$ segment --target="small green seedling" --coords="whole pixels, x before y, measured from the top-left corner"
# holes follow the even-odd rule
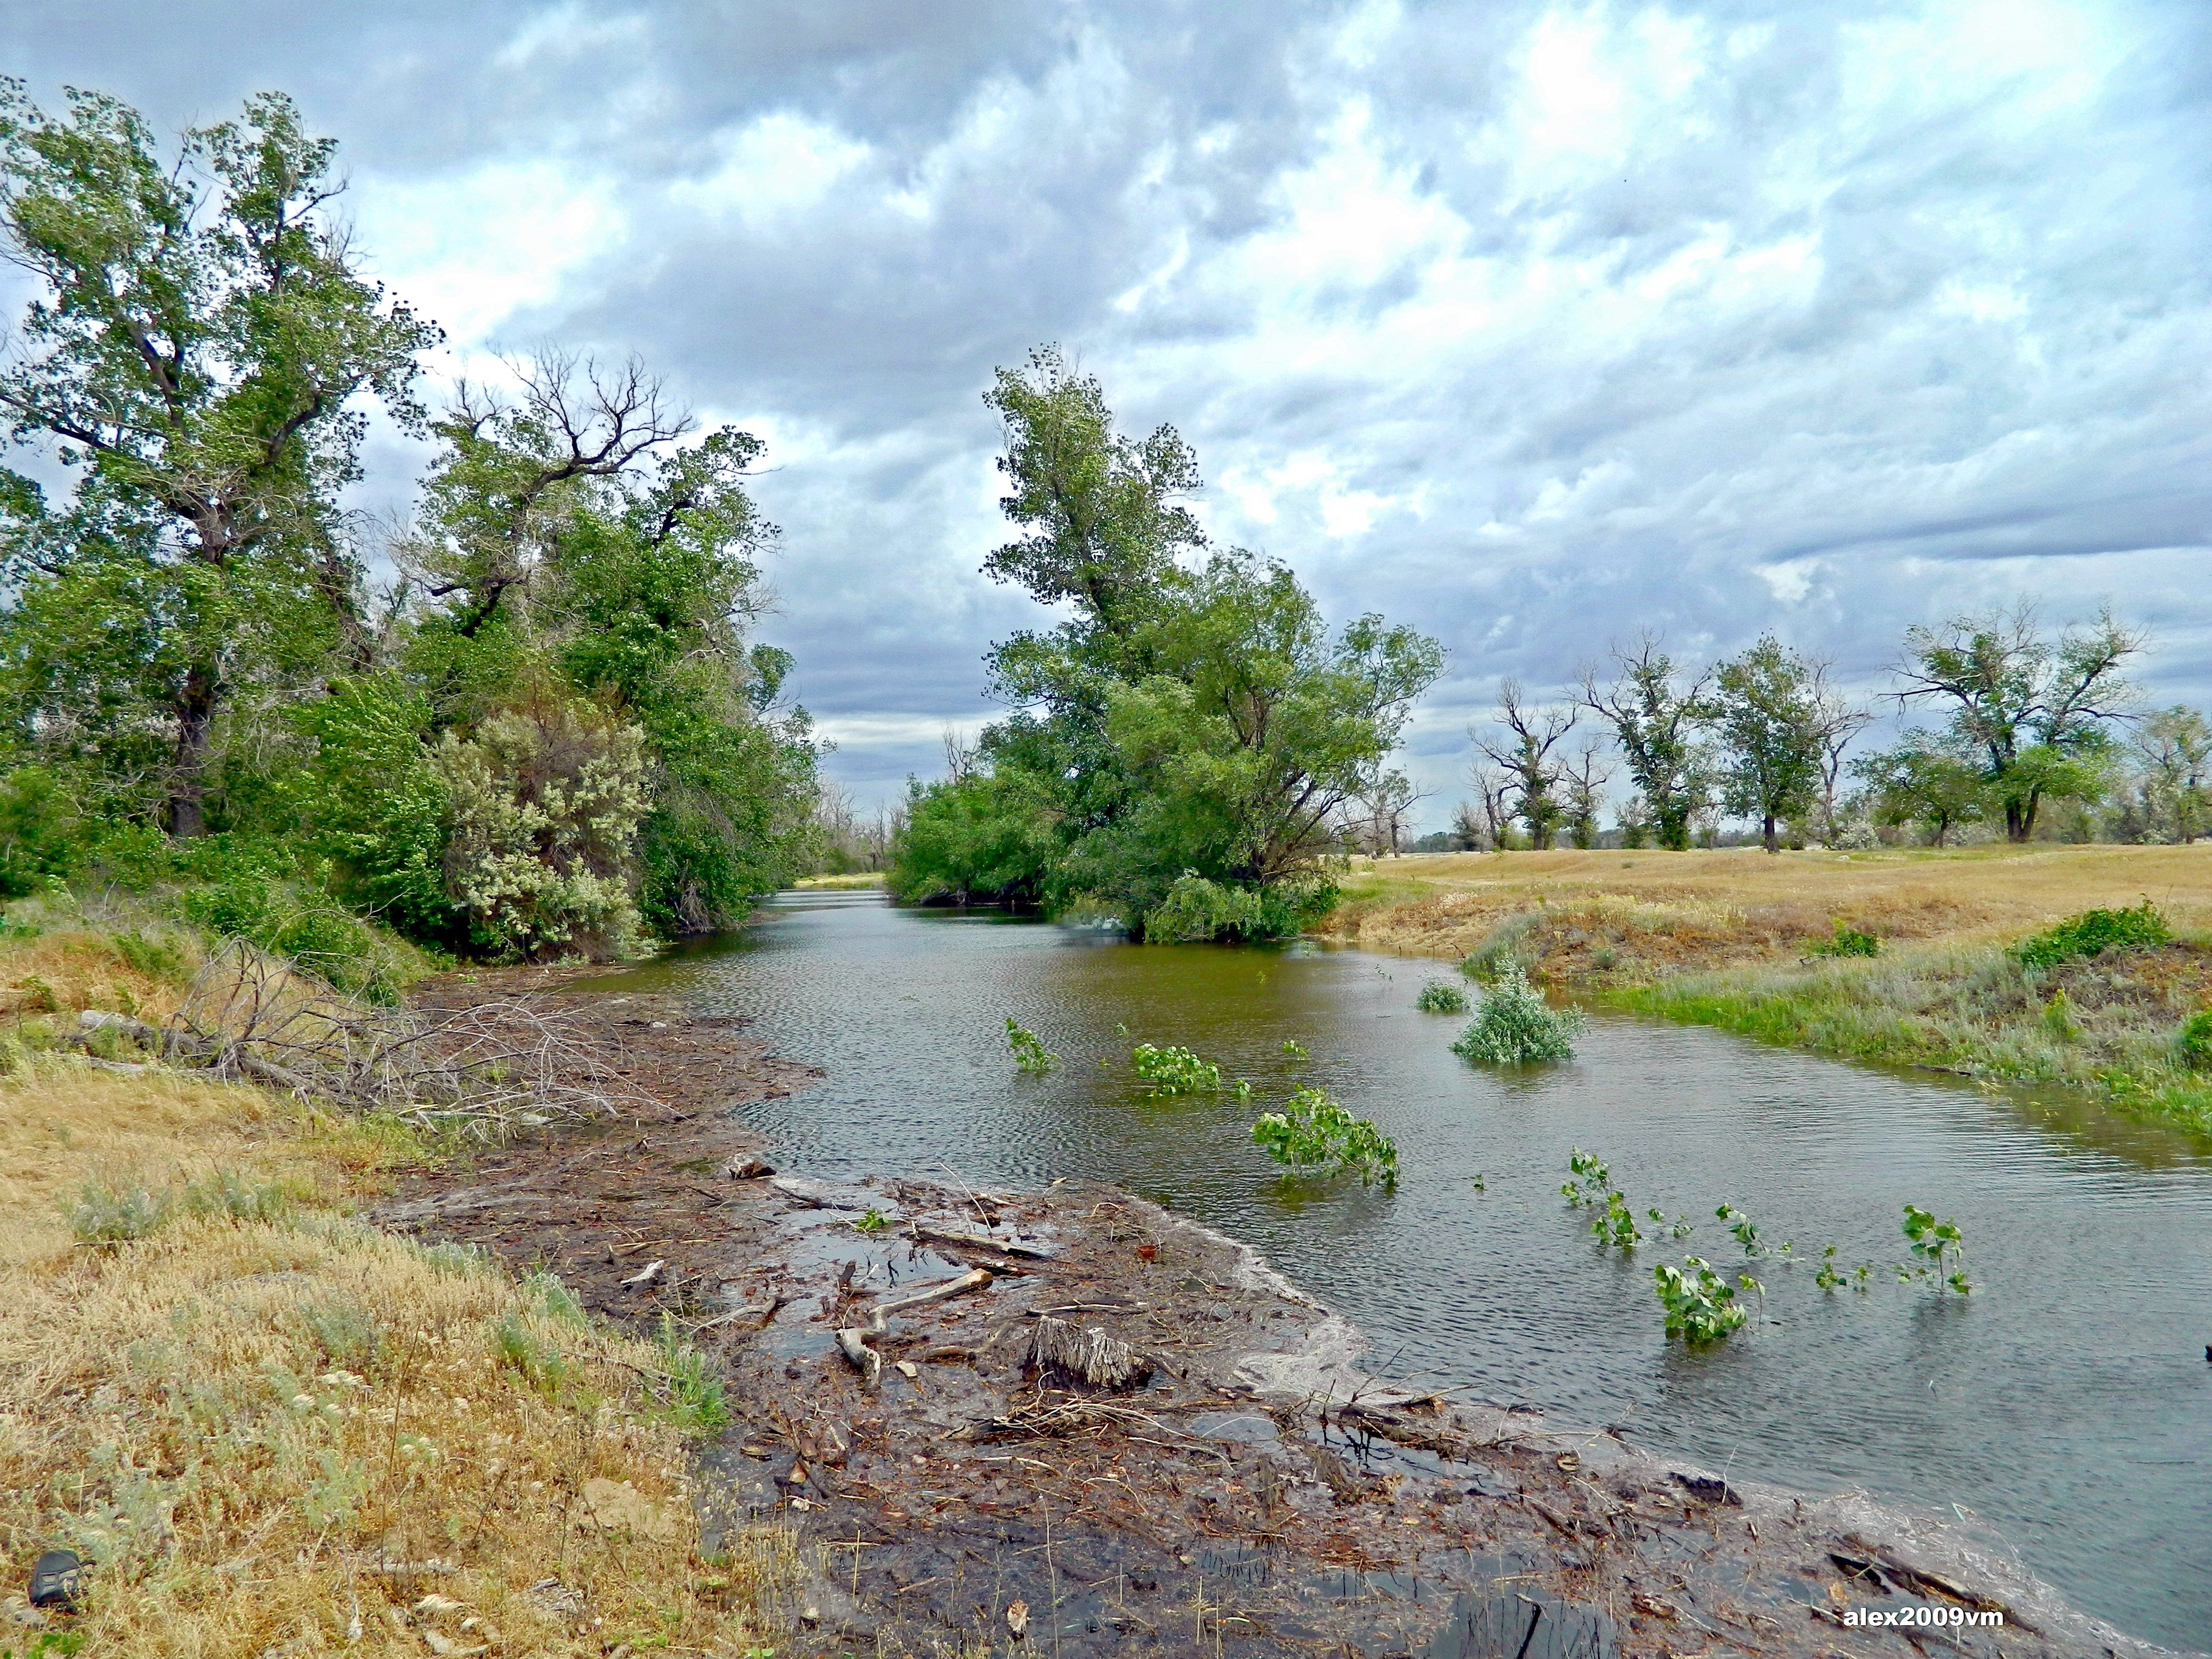
[[[871,1236],[884,1231],[890,1224],[890,1218],[876,1206],[872,1205],[867,1211],[853,1223],[855,1230]]]
[[[1294,1038],[1287,1038],[1281,1043],[1281,1052],[1289,1058],[1304,1060],[1310,1058],[1308,1051]]]
[[[1623,1195],[1616,1190],[1607,1193],[1605,1210],[1591,1223],[1590,1232],[1601,1242],[1626,1252],[1632,1251],[1644,1242],[1632,1210]]]
[[[1932,1212],[1905,1204],[1902,1228],[1918,1261],[1917,1266],[1899,1267],[1900,1281],[1936,1279],[1962,1297],[1970,1294],[1972,1287],[1964,1267],[1962,1234],[1952,1219],[1937,1223]]]

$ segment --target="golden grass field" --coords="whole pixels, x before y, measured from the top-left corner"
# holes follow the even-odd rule
[[[1357,861],[1344,885],[1345,900],[1318,932],[1376,951],[1458,959],[1475,951],[1508,917],[1534,913],[1543,924],[1545,951],[1535,964],[1547,977],[1576,981],[1602,973],[1619,984],[1698,969],[1795,962],[1840,920],[1899,945],[1979,945],[2008,940],[2087,908],[2132,907],[2147,896],[2180,929],[2212,930],[2212,842],[2187,847],[2055,846],[1765,854],[1755,848],[1668,853],[1647,850],[1448,854]],[[1611,966],[1594,965],[1609,950]]]
[[[553,1280],[514,1279],[485,1259],[381,1231],[359,1218],[393,1168],[428,1155],[401,1125],[319,1116],[289,1100],[164,1069],[112,1072],[37,1045],[41,1026],[128,996],[150,1016],[175,999],[174,978],[142,973],[89,931],[9,942],[0,974],[19,1010],[0,1048],[0,1549],[10,1582],[0,1598],[0,1650],[37,1642],[20,1587],[40,1550],[64,1546],[94,1563],[85,1611],[49,1628],[50,1651],[126,1656],[594,1654],[662,1649],[735,1656],[765,1650],[757,1612],[804,1577],[788,1532],[752,1528],[724,1560],[702,1560],[689,1486],[687,1437],[713,1410],[671,1380],[681,1351],[595,1326]]]

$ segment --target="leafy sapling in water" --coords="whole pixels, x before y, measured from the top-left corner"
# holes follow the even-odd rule
[[[1281,1052],[1286,1056],[1293,1060],[1302,1060],[1310,1058],[1308,1052],[1295,1038],[1285,1038],[1281,1045]]]
[[[1723,1339],[1747,1322],[1748,1313],[1736,1300],[1736,1291],[1703,1258],[1689,1256],[1680,1269],[1662,1262],[1654,1268],[1656,1292],[1665,1311],[1667,1336],[1680,1336],[1694,1346]]]
[[[1724,1201],[1715,1210],[1716,1216],[1725,1223],[1747,1256],[1769,1256],[1786,1260],[1794,1255],[1794,1243],[1786,1240],[1778,1247],[1769,1248],[1761,1239],[1757,1225],[1745,1215]]]
[[[1058,1056],[1048,1049],[1036,1035],[1009,1017],[1006,1022],[1008,1043],[1018,1069],[1025,1074],[1041,1075],[1052,1070],[1058,1061]]]
[[[1416,1000],[1416,1007],[1420,1012],[1446,1014],[1461,1014],[1466,1012],[1468,1006],[1466,994],[1461,987],[1444,981],[1431,981],[1423,987]]]
[[[1560,1192],[1571,1206],[1603,1206],[1612,1188],[1608,1166],[1592,1155],[1584,1152],[1578,1148],[1571,1148],[1569,1169],[1575,1178],[1561,1185]]]
[[[1656,1231],[1663,1230],[1672,1237],[1678,1240],[1690,1236],[1694,1229],[1686,1216],[1677,1213],[1672,1223],[1668,1223],[1662,1211],[1654,1206],[1647,1209],[1647,1218],[1653,1224]]]
[[[1253,1127],[1254,1140],[1297,1174],[1322,1173],[1358,1176],[1363,1186],[1379,1183],[1388,1189],[1395,1189],[1398,1153],[1394,1141],[1376,1129],[1371,1121],[1356,1118],[1319,1088],[1300,1088],[1282,1111],[1263,1115]]]
[[[1931,1212],[1907,1203],[1905,1206],[1902,1229],[1919,1261],[1912,1267],[1899,1266],[1899,1281],[1936,1279],[1962,1297],[1970,1294],[1972,1287],[1965,1270],[1962,1235],[1954,1221],[1948,1219],[1939,1224]]]
[[[1148,1092],[1156,1096],[1218,1092],[1223,1085],[1218,1065],[1204,1060],[1188,1048],[1175,1046],[1162,1048],[1147,1043],[1137,1045],[1132,1051],[1133,1066],[1139,1076],[1151,1085]]]

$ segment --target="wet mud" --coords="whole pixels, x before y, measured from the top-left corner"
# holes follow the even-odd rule
[[[839,1188],[770,1171],[728,1107],[808,1081],[732,1027],[664,999],[592,996],[608,1041],[638,1050],[640,1086],[663,1090],[664,1117],[548,1136],[413,1179],[379,1218],[558,1272],[598,1313],[647,1326],[672,1316],[723,1368],[732,1422],[702,1454],[697,1486],[708,1553],[741,1549],[746,1528],[770,1521],[796,1530],[803,1570],[774,1591],[764,1612],[788,1632],[779,1654],[1054,1655],[1231,1653],[1549,1659],[1581,1656],[2132,1655],[2155,1652],[2074,1612],[1986,1541],[1881,1510],[1857,1494],[1817,1501],[1696,1469],[1636,1447],[1613,1430],[1554,1427],[1533,1409],[1411,1393],[1362,1370],[1359,1332],[1228,1239],[1115,1188],[1072,1182],[1014,1194],[891,1177]]]

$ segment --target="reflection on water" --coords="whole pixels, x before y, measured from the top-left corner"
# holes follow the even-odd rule
[[[896,1170],[1020,1185],[1071,1175],[1120,1182],[1245,1240],[1367,1330],[1386,1368],[1546,1407],[1561,1423],[1611,1424],[1738,1474],[1823,1491],[1852,1484],[1925,1509],[1960,1505],[1995,1524],[2074,1601],[2142,1636],[2196,1648],[2212,1625],[2212,1158],[2185,1139],[2057,1101],[2000,1099],[1966,1085],[1837,1064],[1702,1030],[1601,1017],[1572,1064],[1508,1077],[1466,1066],[1448,1051],[1458,1022],[1413,1009],[1431,964],[1343,951],[1133,947],[1101,935],[989,915],[893,910],[873,895],[793,895],[761,926],[626,976],[750,1018],[781,1054],[827,1069],[813,1088],[746,1110],[791,1166],[823,1177]],[[1249,1137],[1251,1119],[1300,1081],[1316,1081],[1398,1139],[1404,1175],[1396,1194],[1289,1190]],[[1665,1342],[1649,1269],[1661,1251],[1741,1260],[1713,1211],[1724,1200],[1752,1216],[1770,1241],[1795,1240],[1800,1267],[1761,1266],[1767,1292],[1746,1335],[1698,1355]],[[1603,1157],[1634,1205],[1692,1218],[1692,1238],[1650,1242],[1632,1262],[1601,1250],[1558,1194],[1571,1146]],[[1960,1220],[1977,1290],[1969,1303],[1894,1282],[1906,1200]],[[1128,1073],[1127,1048],[1140,1040],[1188,1044],[1257,1085],[1254,1100],[1144,1098]],[[1810,1281],[1823,1245],[1879,1268],[1869,1292],[1822,1295]],[[1004,1042],[1010,1014],[1061,1056],[1049,1076],[1018,1075]]]

